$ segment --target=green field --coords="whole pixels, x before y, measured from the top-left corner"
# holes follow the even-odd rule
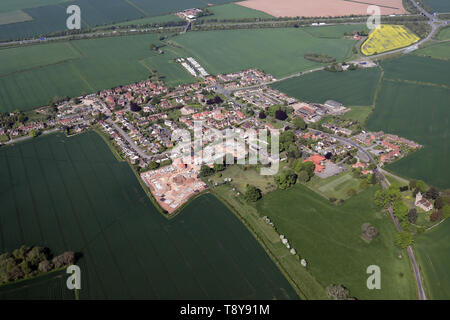
[[[429,299],[442,300],[446,300],[450,299],[450,275],[448,271],[450,267],[450,256],[448,255],[450,248],[450,222],[447,218],[445,222],[433,229],[421,235],[417,236],[414,247],[425,279],[425,283],[428,290]]]
[[[309,61],[304,58],[305,53],[325,53],[334,57],[338,60],[342,60],[350,55],[355,40],[337,39],[327,39],[317,38],[302,30],[293,28],[289,29],[274,29],[235,30],[219,31],[192,32],[172,39],[184,48],[194,56],[198,57],[198,62],[205,67],[209,73],[214,74],[233,72],[256,67],[277,77],[282,77],[319,66],[320,64]]]
[[[450,26],[445,28],[444,28],[440,31],[439,36],[438,35],[439,40],[449,40],[450,38]]]
[[[412,154],[405,158],[395,162],[386,168],[403,176],[424,180],[430,184],[440,188],[450,188],[450,169],[448,165],[450,158],[450,148],[448,136],[448,125],[449,121],[448,102],[450,98],[450,89],[391,81],[383,81],[377,105],[367,121],[367,129],[376,131],[381,130],[411,139],[425,146],[424,148]]]
[[[0,25],[15,23],[29,21],[31,21],[33,18],[24,12],[20,10],[9,12],[4,13],[0,12]]]
[[[381,64],[385,72],[385,78],[392,79],[405,80],[426,83],[431,83],[450,86],[450,77],[447,76],[450,74],[450,62],[442,60],[426,58],[415,55],[408,55],[397,59],[389,60],[382,62]]]
[[[369,106],[351,106],[349,111],[345,113],[342,117],[343,119],[347,119],[357,121],[363,124],[365,123],[370,114],[373,110],[373,108]]]
[[[325,71],[320,71],[312,73],[299,77],[289,79],[272,85],[272,87],[298,99],[316,103],[323,103],[327,100],[332,99],[340,102],[347,106],[351,105],[360,106],[368,106],[373,104],[374,97],[381,72],[378,68],[370,68],[366,69],[362,69],[337,73]]]
[[[450,12],[450,2],[447,0],[424,0],[424,3],[433,9],[437,12],[442,12],[440,13],[446,12]]]
[[[33,20],[14,24],[0,25],[0,41],[13,40],[44,35],[66,30],[66,20],[68,16],[65,9],[70,5],[74,4],[80,6],[82,13],[82,28],[93,28],[98,26],[107,25],[149,17],[163,16],[175,12],[190,8],[200,8],[207,7],[209,3],[215,5],[230,2],[230,0],[169,0],[165,1],[153,0],[73,0],[69,1],[53,0],[45,0],[40,2],[29,0],[21,1],[16,4],[12,3],[11,0],[7,0],[8,2],[3,4],[4,0],[0,5],[0,11],[8,12],[23,9],[24,12],[33,18]]]
[[[353,189],[358,192],[361,191],[359,185],[361,180],[354,178],[350,172],[346,171],[337,175],[324,179],[314,176],[307,184],[307,186],[322,196],[327,199],[332,198],[345,200],[351,197],[347,194],[348,190]]]
[[[450,60],[450,42],[445,42],[447,43],[443,43],[430,46],[426,47],[415,52],[416,55],[425,56],[431,58],[447,60]]]
[[[327,38],[341,38],[345,36],[345,33],[352,33],[363,30],[367,28],[364,24],[352,24],[350,25],[338,25],[330,26],[308,27],[303,27],[305,31],[316,37]]]
[[[375,207],[372,200],[376,188],[371,188],[345,201],[343,205],[337,206],[331,204],[320,196],[302,185],[297,185],[291,189],[283,191],[279,190],[269,194],[257,203],[257,208],[261,216],[266,215],[273,221],[278,231],[286,236],[291,244],[303,258],[307,259],[309,271],[325,286],[332,284],[341,284],[347,287],[352,295],[359,299],[416,299],[415,282],[405,250],[402,259],[397,259],[398,251],[394,244],[395,228],[391,219],[388,215],[382,214]],[[382,275],[381,290],[368,290],[366,286],[367,275],[366,270],[369,265],[379,265]],[[368,222],[376,227],[381,234],[369,244],[361,238],[361,225]]]
[[[164,48],[165,54],[159,56],[149,48],[151,43],[159,44],[158,35],[140,35],[132,36],[83,40],[9,49],[0,50],[0,59],[9,63],[0,65],[0,111],[25,110],[48,104],[49,100],[56,96],[66,96],[73,97],[85,93],[93,92],[146,79],[151,73],[150,69],[156,70],[161,74],[168,85],[176,85],[196,81],[179,64],[175,64],[172,59],[179,57],[186,57],[187,53],[181,49],[168,47]]]
[[[193,201],[175,218],[169,221],[162,216],[151,203],[126,162],[118,162],[102,139],[92,131],[69,139],[59,133],[0,149],[0,201],[2,208],[0,219],[0,252],[10,251],[24,244],[47,246],[54,252],[69,250],[82,253],[82,257],[78,263],[82,272],[80,299],[294,299],[298,296],[265,252],[240,221],[213,194],[205,195]],[[31,282],[24,282],[23,286],[4,287],[0,289],[0,298],[42,298],[49,299],[74,298],[64,287],[66,277],[49,274],[47,279],[37,278]]]
[[[216,6],[209,8],[213,15],[199,18],[199,20],[204,20],[215,19],[219,20],[234,19],[259,18],[274,18],[270,15],[261,11],[255,10],[245,7],[232,3],[228,4]]]

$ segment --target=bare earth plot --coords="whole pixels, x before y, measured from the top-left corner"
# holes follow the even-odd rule
[[[289,17],[301,16],[306,17],[331,16],[366,15],[368,6],[371,5],[379,5],[382,15],[398,14],[403,14],[407,13],[402,4],[402,0],[363,0],[359,1],[341,0],[279,0],[275,1],[271,0],[248,0],[237,3],[240,5],[265,12],[276,17]]]

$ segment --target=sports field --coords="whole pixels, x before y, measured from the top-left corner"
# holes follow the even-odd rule
[[[417,55],[424,56],[432,58],[446,60],[450,60],[450,42],[445,42],[447,43],[442,43],[426,47],[419,50],[414,53]]]
[[[425,146],[424,148],[405,158],[388,165],[388,169],[403,176],[423,180],[430,184],[440,188],[450,188],[450,169],[448,165],[450,161],[450,147],[448,137],[448,125],[449,121],[448,102],[450,98],[450,89],[431,86],[384,80],[377,103],[366,124],[369,130],[381,130],[411,139]]]
[[[450,2],[446,0],[424,0],[424,3],[430,7],[436,11],[434,12],[442,12],[440,13],[450,12]]]
[[[373,30],[369,35],[368,39],[363,43],[361,47],[361,51],[363,54],[368,56],[381,53],[390,51],[401,48],[406,47],[420,40],[420,38],[410,31],[404,27],[399,25],[380,25],[377,29]]]
[[[338,60],[342,60],[350,55],[355,40],[337,39],[327,39],[317,38],[302,30],[293,28],[288,29],[280,28],[275,29],[234,30],[218,31],[191,32],[172,39],[180,45],[194,56],[198,57],[198,61],[209,73],[214,74],[233,72],[255,67],[259,68],[277,77],[289,75],[321,65],[304,59],[306,53],[316,52],[328,54]]]
[[[83,254],[79,263],[82,279],[80,299],[296,299],[297,295],[265,252],[240,221],[213,195],[205,195],[192,202],[174,219],[168,221],[155,209],[138,182],[127,163],[117,161],[101,138],[92,131],[69,139],[59,133],[16,145],[0,149],[0,201],[2,208],[0,219],[0,251],[10,251],[24,244],[47,246],[54,252],[72,250]],[[66,277],[60,278],[49,275],[49,279],[38,279],[34,282],[27,282],[20,288],[3,287],[0,291],[1,298],[74,298],[64,286]]]
[[[307,260],[309,270],[317,280],[325,286],[332,284],[342,284],[350,290],[351,295],[359,299],[417,299],[414,279],[405,251],[402,259],[397,258],[398,250],[394,244],[395,228],[389,216],[380,213],[373,203],[373,197],[376,187],[366,190],[346,201],[340,206],[333,205],[328,201],[304,186],[298,184],[291,189],[270,193],[257,203],[257,208],[261,216],[267,215],[274,223],[278,231],[286,236],[291,246],[295,248],[301,257]],[[367,290],[366,281],[368,277],[366,270],[369,265],[378,265],[382,271],[381,290]],[[378,229],[381,234],[369,244],[361,238],[361,225],[367,221]]]
[[[342,103],[347,106],[355,105],[356,106],[369,106],[373,104],[375,94],[377,86],[381,73],[380,68],[370,68],[366,69],[362,69],[337,73],[325,71],[320,71],[304,75],[304,76],[293,78],[273,84],[272,87],[298,99],[310,102],[319,103],[323,103],[327,100],[331,99]]]
[[[83,40],[0,50],[0,60],[9,62],[0,65],[0,111],[27,110],[43,105],[47,105],[51,98],[65,96],[73,97],[84,93],[88,93],[146,79],[151,74],[151,70],[156,70],[165,77],[164,81],[169,85],[174,85],[196,81],[180,65],[173,62],[173,58],[186,57],[187,53],[178,48],[168,47],[163,48],[164,54],[159,55],[150,49],[150,43],[160,45],[157,35],[132,36]]]
[[[422,274],[424,275],[426,287],[429,295],[429,299],[444,300],[450,299],[450,275],[448,271],[450,268],[450,258],[448,254],[450,250],[450,222],[447,218],[445,222],[433,229],[416,237],[414,248],[421,267]]]
[[[368,117],[373,110],[373,108],[369,106],[351,106],[349,111],[345,113],[342,117],[344,119],[349,119],[357,121],[363,125],[366,121]]]
[[[333,198],[337,199],[341,199],[345,200],[351,197],[347,193],[350,189],[354,189],[357,192],[361,191],[359,185],[361,180],[354,178],[350,172],[347,171],[340,174],[324,179],[315,176],[306,184],[310,188],[327,199]]]

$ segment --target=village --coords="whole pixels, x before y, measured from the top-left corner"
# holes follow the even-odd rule
[[[400,137],[382,132],[368,132],[341,127],[335,123],[322,120],[336,118],[350,110],[339,102],[332,100],[310,103],[293,98],[268,86],[275,78],[259,70],[251,69],[235,73],[210,76],[194,59],[179,60],[195,69],[200,78],[197,82],[179,86],[171,90],[161,81],[147,80],[56,103],[52,106],[39,108],[33,112],[42,116],[42,121],[30,120],[10,128],[0,128],[0,136],[7,137],[2,143],[8,144],[45,132],[60,129],[69,135],[79,133],[96,126],[111,140],[119,154],[137,168],[142,178],[162,208],[169,213],[173,212],[194,195],[208,188],[200,178],[201,165],[212,165],[229,154],[235,159],[247,159],[250,152],[260,152],[271,162],[287,160],[287,152],[283,152],[277,157],[264,150],[266,146],[251,139],[246,131],[253,130],[257,133],[264,131],[280,136],[294,127],[295,119],[301,118],[308,127],[294,130],[297,148],[302,158],[315,164],[314,174],[321,178],[326,178],[351,169],[359,169],[363,175],[372,174],[375,167],[371,160],[380,166],[395,161],[420,148],[419,144]],[[193,137],[196,122],[202,124],[202,135],[208,130],[214,130],[225,138],[232,131],[241,145],[231,143],[229,138],[224,144],[215,144],[215,135],[205,135],[201,146],[205,155],[199,159],[190,154],[177,151],[177,141],[172,138],[179,130],[188,131]],[[286,117],[269,116],[274,109],[284,110]],[[13,113],[4,116],[15,117]]]

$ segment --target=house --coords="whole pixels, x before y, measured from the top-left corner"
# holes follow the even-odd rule
[[[309,161],[313,162],[315,166],[315,170],[314,171],[315,173],[322,172],[325,168],[324,161],[327,159],[321,155],[317,154],[316,154],[304,160],[303,162],[307,162]]]
[[[415,205],[416,206],[422,209],[427,212],[433,209],[433,205],[425,198],[422,197],[424,196],[420,193],[422,192],[418,192],[416,196]]]

